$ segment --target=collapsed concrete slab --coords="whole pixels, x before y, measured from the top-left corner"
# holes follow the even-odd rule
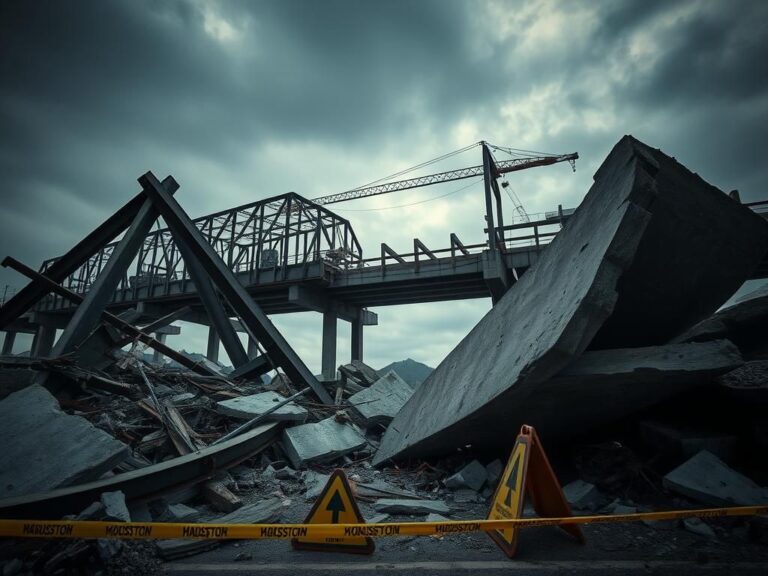
[[[91,424],[85,418],[64,414],[55,398],[44,387],[33,385],[10,395],[0,402],[0,420],[3,432],[3,448],[0,452],[0,499],[11,498],[94,480],[113,468],[130,455],[129,447]]]
[[[735,291],[768,250],[768,223],[668,157],[627,136],[616,145],[595,176],[595,182],[578,209],[538,260],[439,365],[393,420],[374,459],[374,465],[393,458],[444,454],[466,444],[511,445],[520,424],[541,416],[524,407],[539,386],[575,360],[591,344],[598,349],[663,343],[680,330],[710,313]],[[572,395],[564,395],[546,409],[553,415],[564,411],[578,414],[587,404]]]
[[[413,388],[403,380],[393,371],[389,371],[385,376],[378,378],[374,384],[351,396],[349,401],[355,411],[363,418],[365,425],[369,427],[375,424],[387,424],[391,421],[414,392]]]
[[[283,433],[283,444],[287,455],[296,469],[315,463],[329,462],[339,457],[362,448],[367,444],[366,439],[362,436],[350,425],[337,422],[333,416],[319,422],[300,425],[286,429]]]
[[[714,314],[691,327],[675,338],[672,342],[682,342],[703,341],[726,338],[734,342],[748,358],[753,355],[760,357],[765,357],[765,353],[768,349],[768,336],[765,330],[765,326],[768,321],[768,284],[738,299],[731,305],[718,311]]]
[[[274,391],[268,391],[260,393],[224,400],[216,403],[216,411],[220,414],[246,420],[250,420],[264,413],[276,404],[287,399]],[[292,402],[267,415],[266,420],[281,421],[303,422],[307,419],[308,411]]]
[[[665,487],[702,503],[713,506],[727,506],[740,505],[745,506],[765,504],[768,499],[768,488],[761,487],[745,476],[732,469],[715,456],[707,451],[702,451],[666,475],[662,481]]]

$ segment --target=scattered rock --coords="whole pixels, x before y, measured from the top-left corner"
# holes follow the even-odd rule
[[[184,504],[170,504],[167,508],[162,521],[171,522],[196,522],[200,517],[200,511]]]
[[[309,501],[318,497],[327,483],[331,475],[318,473],[311,470],[304,472],[303,481],[306,487],[305,498]]]
[[[697,535],[712,539],[716,539],[716,535],[713,529],[700,518],[693,517],[682,520],[683,527],[688,531]]]
[[[487,482],[489,486],[494,487],[498,481],[502,474],[504,469],[504,465],[498,458],[488,464],[486,467]]]
[[[425,522],[444,522],[449,521],[449,519],[439,514],[433,513],[431,513],[426,516]]]
[[[349,401],[353,408],[361,417],[364,421],[366,426],[370,427],[376,424],[388,424],[395,416],[413,393],[413,388],[398,376],[394,371],[390,371],[384,376],[377,379],[375,383],[350,397]]]
[[[664,486],[683,495],[703,503],[714,506],[751,505],[761,505],[768,501],[768,490],[759,486],[747,477],[733,470],[714,455],[706,451],[702,451],[683,464],[670,472],[663,479]]]
[[[416,500],[394,499],[381,499],[374,505],[374,509],[378,512],[386,513],[396,515],[426,515],[430,513],[446,514],[450,514],[450,509],[444,502],[435,500]]]
[[[370,524],[374,524],[386,522],[390,519],[390,515],[385,513],[380,513],[366,519],[366,523]]]
[[[19,558],[15,558],[3,564],[2,576],[14,576],[20,573],[23,567],[23,562]]]
[[[250,420],[265,413],[269,409],[286,398],[273,391],[269,391],[216,402],[216,411],[221,414],[244,420]],[[305,422],[308,415],[307,410],[292,401],[266,416],[264,420],[278,421]]]
[[[459,488],[470,488],[476,492],[480,490],[486,482],[488,475],[485,467],[476,460],[474,460],[446,479],[444,483],[446,487],[454,489]]]
[[[333,416],[319,422],[300,425],[286,429],[283,433],[283,443],[286,453],[295,469],[301,468],[311,464],[329,462],[339,457],[359,449],[366,445],[366,439],[350,425],[338,423]]]
[[[604,503],[605,499],[596,486],[580,479],[577,479],[564,487],[563,491],[568,502],[573,508],[583,510],[596,510]]]
[[[196,394],[192,393],[184,393],[175,395],[171,398],[171,402],[175,405],[185,404],[191,401],[196,398]]]
[[[104,507],[104,513],[105,519],[112,521],[127,522],[131,521],[130,513],[126,505],[125,496],[122,491],[115,491],[101,493],[100,500]]]

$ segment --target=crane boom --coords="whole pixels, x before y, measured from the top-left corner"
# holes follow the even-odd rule
[[[438,173],[414,178],[354,189],[348,191],[320,197],[312,200],[316,204],[324,205],[420,187],[435,184],[459,180],[483,175],[483,166],[481,165]],[[560,155],[550,155],[510,159],[495,162],[495,177],[511,172],[539,166],[544,166],[566,161],[573,163],[579,157],[577,153]]]

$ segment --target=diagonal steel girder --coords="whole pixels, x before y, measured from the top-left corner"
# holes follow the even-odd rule
[[[84,340],[99,322],[103,311],[112,298],[118,285],[158,217],[158,212],[150,198],[145,198],[145,202],[138,211],[131,225],[115,248],[106,264],[88,291],[53,348],[52,355],[59,356],[69,353]],[[165,184],[157,183],[170,197],[179,187],[174,178],[168,178]]]
[[[81,266],[94,254],[114,239],[130,225],[146,200],[144,193],[139,193],[55,262],[45,271],[45,275],[55,282],[60,283]],[[26,312],[48,293],[48,289],[44,284],[33,280],[4,304],[0,309],[0,329],[4,328],[10,323]],[[167,177],[162,183],[166,186],[169,182]]]
[[[274,363],[281,368],[294,383],[309,386],[323,403],[333,405],[333,400],[323,386],[317,380],[262,310],[246,291],[210,244],[206,241],[176,200],[168,193],[151,171],[139,177],[139,182],[162,216],[172,233],[175,240],[179,245],[186,244],[209,276],[213,283],[239,317],[249,333],[261,343]]]

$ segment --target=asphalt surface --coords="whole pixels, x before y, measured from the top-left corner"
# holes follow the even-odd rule
[[[216,575],[221,574],[256,574],[260,575],[381,573],[392,574],[579,574],[605,573],[670,575],[721,574],[768,574],[768,546],[756,542],[750,537],[748,520],[730,518],[708,521],[718,536],[714,539],[687,532],[678,522],[603,524],[583,526],[588,543],[582,545],[556,527],[528,528],[521,532],[517,554],[514,560],[508,559],[488,536],[482,533],[446,535],[442,537],[397,537],[376,539],[376,551],[371,555],[361,555],[300,551],[293,550],[288,541],[246,541],[224,544],[213,550],[187,558],[165,563],[163,567],[170,574]],[[452,519],[477,519],[485,516],[486,503],[453,505],[456,510]],[[283,522],[302,522],[310,506],[300,497],[293,500],[284,513]],[[367,518],[374,514],[371,503],[359,502],[363,513]],[[419,521],[420,517],[394,516],[389,521]]]

